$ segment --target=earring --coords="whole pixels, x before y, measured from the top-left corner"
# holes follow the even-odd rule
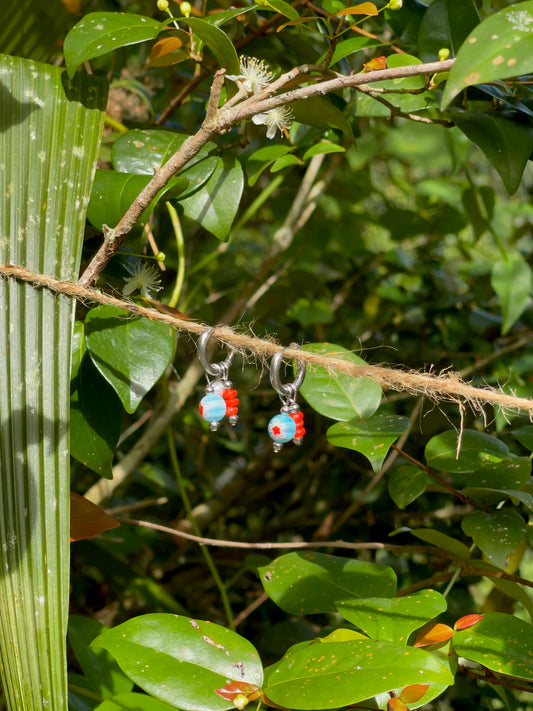
[[[303,415],[296,401],[296,395],[304,380],[306,369],[306,363],[299,361],[295,380],[291,383],[282,383],[280,379],[280,366],[285,348],[274,355],[271,362],[270,379],[272,386],[279,395],[282,405],[280,412],[271,419],[268,426],[268,432],[273,441],[273,448],[275,452],[279,452],[284,444],[291,440],[297,445],[301,445],[305,434]],[[298,344],[292,343],[290,348],[299,348]]]
[[[214,328],[207,328],[201,335],[198,342],[198,358],[205,371],[207,381],[206,394],[199,403],[199,408],[202,418],[209,422],[211,431],[217,431],[220,421],[227,415],[230,425],[234,426],[238,421],[238,406],[237,391],[232,388],[232,383],[228,378],[228,371],[236,352],[231,349],[224,361],[217,363],[209,363],[206,352],[207,343]],[[210,376],[214,376],[215,380],[210,380]]]

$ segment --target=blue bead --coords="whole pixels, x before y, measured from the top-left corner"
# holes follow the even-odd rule
[[[269,421],[268,430],[269,434],[273,441],[279,443],[284,443],[288,442],[294,438],[296,431],[296,425],[293,419],[287,413],[281,413],[275,416]]]
[[[199,406],[201,416],[208,422],[218,422],[223,419],[226,413],[226,403],[222,396],[213,393],[208,393],[201,399]]]

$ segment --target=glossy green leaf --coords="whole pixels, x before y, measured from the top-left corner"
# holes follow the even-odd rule
[[[135,411],[146,393],[150,390],[167,368],[173,356],[175,338],[173,329],[163,323],[135,317],[120,308],[105,306],[98,306],[90,311],[86,318],[87,345],[92,361],[109,384],[114,388],[127,412],[131,413]]]
[[[533,71],[533,35],[531,31],[533,20],[533,0],[528,0],[504,9],[490,16],[473,30],[460,49],[449,76],[442,99],[442,108],[446,107],[456,94],[468,86],[529,73]]]
[[[267,566],[259,568],[262,584],[268,595],[284,610],[292,614],[307,614],[336,611],[336,602],[340,600],[374,597],[394,597],[396,589],[396,577],[394,571],[387,566],[319,553],[290,553],[281,556]]]
[[[154,165],[163,166],[190,136],[163,129],[133,129],[120,136],[114,143],[112,149],[113,166],[118,172],[153,176]],[[180,195],[181,198],[200,188],[211,176],[217,165],[217,157],[209,154],[216,146],[209,141],[187,164],[177,176],[178,181],[187,178],[188,184]],[[169,185],[176,186],[175,179]]]
[[[527,449],[531,450],[533,453],[533,425],[527,425],[522,427],[512,430],[511,434]]]
[[[284,0],[257,0],[257,5],[263,10],[269,9],[282,15],[292,20],[297,20],[300,16],[298,12],[294,7]]]
[[[133,693],[120,694],[103,702],[96,707],[95,711],[125,711],[129,710],[134,711],[175,711],[176,707],[165,702],[147,695],[133,692]]]
[[[104,224],[111,226],[117,225],[121,218],[150,180],[150,176],[123,173],[118,171],[101,169],[96,171],[93,190],[87,212],[88,220],[101,231]],[[189,181],[184,177],[178,177],[171,180],[167,186],[163,188],[140,217],[136,226],[140,230],[148,220],[158,200],[164,195],[168,197],[174,196],[176,192],[182,192],[189,187]]]
[[[367,417],[373,414],[380,405],[382,392],[381,386],[371,379],[357,378],[337,371],[331,372],[324,367],[308,364],[305,379],[300,391],[304,398],[316,411],[325,416],[336,420],[345,421],[360,417]],[[365,361],[346,349],[336,345],[324,343],[306,344],[303,349],[309,352],[341,359],[361,365],[366,365]]]
[[[428,476],[426,472],[414,465],[403,465],[394,470],[389,477],[388,486],[389,493],[394,502],[400,509],[404,509],[408,505],[419,497],[425,491],[427,484]]]
[[[247,7],[241,7],[234,9],[217,11],[212,14],[208,15],[203,19],[207,22],[218,27],[227,22],[235,18],[257,9],[259,5],[252,5]]]
[[[530,267],[522,255],[516,251],[508,255],[506,259],[499,260],[493,264],[491,272],[491,284],[499,298],[503,315],[502,336],[507,333],[525,309],[533,286],[533,275]]]
[[[300,101],[288,104],[294,114],[294,119],[300,123],[311,126],[323,128],[336,128],[343,132],[346,137],[355,142],[355,137],[352,129],[343,112],[327,98],[316,96]]]
[[[498,464],[503,460],[511,458],[510,452],[506,444],[497,438],[481,432],[466,429],[461,434],[460,447],[458,452],[458,432],[454,430],[448,430],[430,439],[425,448],[425,456],[427,464],[433,469],[453,473],[461,473],[470,472],[492,464]]]
[[[224,700],[215,693],[215,689],[220,688],[230,680],[240,681],[261,686],[263,681],[263,671],[260,659],[254,647],[245,639],[228,629],[206,621],[194,620],[184,616],[156,613],[137,617],[105,632],[93,641],[93,646],[103,647],[112,655],[126,674],[140,687],[157,698],[185,710],[198,711],[222,711],[233,707],[232,703]]]
[[[479,13],[473,0],[463,0],[459,3],[454,0],[435,0],[427,9],[420,25],[418,47],[421,59],[425,62],[437,61],[439,50],[446,48],[450,50],[450,56],[455,57],[459,49],[469,34],[480,22]]]
[[[202,19],[189,17],[187,18],[183,17],[179,20],[190,26],[194,33],[212,52],[220,66],[224,68],[230,73],[234,75],[240,75],[240,64],[238,56],[234,46],[226,33],[218,27]]]
[[[372,639],[387,640],[406,644],[411,633],[446,610],[447,606],[445,598],[438,592],[431,590],[424,590],[405,597],[388,599],[380,598],[357,600],[347,600],[337,603],[337,609],[343,617],[361,629]]]
[[[519,513],[513,510],[498,510],[490,512],[475,511],[466,515],[463,519],[461,525],[465,534],[471,537],[473,541],[490,561],[501,568],[506,568],[512,555],[525,538],[526,532],[525,521]]]
[[[137,14],[112,12],[93,12],[86,15],[78,22],[66,36],[64,44],[64,55],[69,77],[73,76],[76,70],[82,63],[121,47],[153,39],[165,28],[165,24]]]
[[[333,709],[358,703],[372,696],[414,683],[436,683],[453,684],[453,676],[448,667],[429,653],[421,649],[410,648],[387,641],[365,640],[320,644],[312,642],[288,651],[278,663],[266,669],[264,691],[268,698],[281,707],[293,709]]]
[[[66,636],[69,584],[69,520],[70,478],[68,434],[71,350],[75,303],[73,299],[11,278],[0,279],[0,454],[0,663],[3,697],[9,709],[39,711],[67,708]],[[32,271],[59,280],[77,280],[85,225],[85,214],[101,139],[107,95],[107,82],[93,76],[76,77],[69,83],[64,69],[0,54],[0,263],[20,264]]]
[[[114,390],[96,368],[87,354],[82,360],[77,376],[72,380],[72,387],[70,417],[70,452],[72,457],[105,478],[112,478],[112,464],[115,450],[120,434],[124,411],[120,400]]]
[[[264,170],[278,159],[295,150],[289,146],[278,144],[273,144],[275,145],[262,147],[250,155],[246,164],[246,170],[248,177],[248,184],[253,187]]]
[[[341,41],[336,44],[335,49],[331,58],[329,66],[332,66],[344,58],[369,47],[383,46],[388,44],[376,39],[358,36]]]
[[[516,490],[473,487],[464,487],[462,491],[464,495],[476,503],[488,506],[494,506],[507,499],[512,498],[522,503],[528,508],[533,511],[533,496],[526,492]]]
[[[68,632],[68,639],[77,661],[82,669],[85,676],[90,683],[93,691],[105,699],[110,698],[117,694],[129,692],[133,689],[133,683],[123,673],[107,651],[101,648],[91,648],[90,643],[100,634],[107,629],[104,625],[93,619],[72,614],[69,619]]]
[[[412,529],[411,533],[419,539],[436,546],[441,549],[451,553],[462,560],[469,560],[471,555],[470,551],[465,544],[435,529],[423,528],[418,529]]]
[[[306,161],[315,155],[341,152],[345,152],[346,150],[343,146],[333,143],[326,141],[321,141],[308,149],[303,156],[303,160]]]
[[[221,157],[217,159],[217,166],[207,181],[195,192],[179,199],[179,204],[188,218],[196,221],[205,229],[222,241],[229,236],[233,222],[238,209],[244,186],[244,177],[242,167],[237,159],[226,153]]]
[[[527,124],[522,124],[504,117],[481,112],[453,109],[450,113],[455,124],[463,133],[481,149],[500,176],[507,191],[512,194],[518,189],[525,166],[533,150],[533,128]]]
[[[467,659],[477,662],[483,666],[497,673],[533,682],[533,656],[531,648],[531,641],[533,637],[533,626],[509,614],[493,612],[485,615],[483,619],[475,625],[464,630],[456,631],[453,640],[453,645],[457,654]]]
[[[327,430],[328,441],[335,446],[344,447],[361,453],[369,460],[374,471],[379,471],[385,459],[392,444],[409,426],[409,421],[407,417],[391,414],[378,414],[371,417],[336,423]]]

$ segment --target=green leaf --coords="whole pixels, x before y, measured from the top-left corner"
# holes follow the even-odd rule
[[[375,472],[379,471],[393,442],[409,427],[409,421],[407,417],[391,414],[379,414],[363,419],[355,419],[348,422],[340,422],[330,427],[326,433],[329,442],[334,445],[354,450],[366,456]]]
[[[269,700],[282,707],[293,709],[333,709],[358,703],[374,695],[407,685],[421,682],[448,684],[453,683],[453,677],[448,667],[424,650],[416,648],[410,648],[387,641],[363,640],[354,640],[346,642],[333,642],[326,644],[309,643],[289,650],[278,663],[266,669],[264,691]]]
[[[412,529],[411,533],[419,539],[436,546],[441,549],[451,553],[462,560],[469,560],[471,555],[469,548],[461,542],[437,530],[425,528],[419,529]]]
[[[343,112],[328,99],[320,96],[316,96],[301,101],[290,103],[289,105],[296,121],[303,124],[321,128],[335,128],[341,130],[348,139],[355,142],[355,137],[352,129]]]
[[[385,46],[389,43],[382,42],[378,39],[373,39],[365,37],[353,37],[342,41],[337,44],[328,66],[332,66],[344,58],[369,47]]]
[[[462,473],[474,471],[493,463],[498,463],[510,457],[509,449],[502,441],[488,434],[466,429],[461,434],[460,449],[457,453],[458,441],[458,433],[454,430],[448,430],[437,435],[430,439],[425,448],[425,456],[427,464],[433,469],[453,473]]]
[[[72,16],[66,9],[61,0],[52,0],[37,2],[33,0],[3,0],[2,7],[3,22],[0,28],[0,47],[4,54],[17,56],[44,62],[48,61],[53,53],[57,51],[59,41],[64,37],[72,22]]]
[[[531,269],[521,254],[515,251],[503,259],[493,264],[491,272],[491,285],[499,297],[503,315],[502,336],[507,333],[525,309],[533,286],[533,275]]]
[[[206,621],[194,620],[184,616],[160,613],[139,616],[107,631],[94,640],[93,645],[105,648],[110,652],[124,672],[140,687],[157,698],[185,710],[198,711],[221,711],[232,708],[233,704],[221,698],[215,691],[231,680],[246,682],[261,687],[263,680],[262,665],[255,649],[248,641],[228,629]]]
[[[529,681],[533,681],[533,656],[531,652],[531,641],[533,637],[533,626],[509,614],[495,612],[484,615],[483,619],[471,627],[454,632],[453,646],[457,654],[467,659],[477,662],[483,666],[497,673]]]
[[[528,591],[530,589],[512,580],[505,580],[498,577],[491,576],[490,572],[501,573],[501,569],[485,560],[472,560],[468,562],[470,567],[478,570],[480,574],[485,576],[486,580],[492,584],[507,596],[520,602],[528,613],[533,621],[533,600]]]
[[[428,8],[423,17],[419,31],[418,49],[420,54],[420,58],[425,62],[438,61],[438,51],[443,48],[449,49],[452,57],[456,56],[459,49],[469,34],[480,22],[479,14],[473,0],[464,0],[458,3],[454,0],[435,0]]]
[[[481,149],[500,176],[507,191],[512,194],[518,189],[525,166],[533,150],[533,128],[527,124],[523,124],[506,118],[477,111],[465,111],[453,108],[450,112],[455,125]]]
[[[221,67],[226,68],[229,74],[240,75],[240,62],[234,46],[232,42],[224,31],[212,24],[202,19],[181,17],[180,20],[190,26],[194,33],[211,51]]]
[[[168,325],[142,318],[137,318],[120,308],[108,306],[98,306],[90,311],[86,318],[86,328],[88,349],[93,362],[103,376],[115,390],[127,412],[131,413],[135,411],[146,393],[150,390],[167,368],[172,358],[174,350],[174,331]]]
[[[528,425],[530,426],[525,426],[512,430],[511,434],[527,449],[531,450],[533,453],[533,425]]]
[[[533,0],[528,0],[502,10],[490,16],[473,30],[458,52],[456,60],[451,70],[442,98],[441,107],[445,108],[456,95],[467,86],[530,73],[533,69],[533,35],[531,31],[533,20]]]
[[[121,47],[153,39],[164,29],[166,24],[137,14],[108,12],[93,12],[86,15],[78,22],[66,36],[64,44],[64,55],[69,77],[72,78],[76,70],[82,63]]]
[[[494,506],[511,497],[523,503],[526,507],[533,511],[533,497],[530,493],[509,489],[484,488],[476,487],[464,487],[462,490],[463,494],[476,503],[488,506]]]
[[[270,9],[292,20],[297,20],[300,16],[295,8],[284,0],[257,0],[257,4],[262,10]]]
[[[117,694],[128,692],[132,690],[133,684],[121,671],[106,649],[90,648],[90,643],[100,634],[107,629],[104,625],[93,619],[72,614],[69,619],[68,630],[68,637],[75,656],[94,692],[105,699],[109,698]]]
[[[262,584],[267,593],[283,610],[292,614],[309,614],[323,612],[336,612],[336,601],[352,598],[356,599],[370,597],[394,597],[396,589],[396,575],[390,567],[321,553],[289,553],[279,557],[269,565],[259,568]]]
[[[278,144],[273,144],[275,145],[262,147],[250,155],[246,163],[246,167],[248,178],[248,184],[253,187],[264,170],[278,159],[295,150],[289,146]]]
[[[120,400],[113,389],[95,367],[88,354],[83,359],[77,376],[72,382],[73,391],[71,397],[70,418],[70,442],[71,456],[101,476],[112,479],[112,464],[115,450],[120,434],[124,411]]]
[[[217,166],[206,183],[198,190],[179,199],[179,204],[188,218],[194,220],[220,240],[224,241],[230,234],[232,224],[238,209],[244,186],[244,179],[242,167],[237,159],[227,153],[217,160]]]
[[[92,711],[97,707],[99,703],[98,699],[91,698],[94,692],[91,686],[85,677],[79,674],[69,672],[68,677],[68,683],[69,687],[68,696],[68,707],[69,711]]]
[[[466,535],[470,536],[486,557],[493,563],[504,570],[507,566],[510,558],[526,536],[526,526],[524,520],[520,514],[513,510],[499,510],[492,512],[484,512],[478,511],[467,514],[463,519],[461,525]]]
[[[408,505],[419,497],[425,491],[427,484],[428,476],[426,472],[414,465],[403,465],[394,470],[389,477],[388,486],[389,493],[394,502],[400,509],[404,509]]]
[[[150,181],[150,177],[146,175],[135,175],[109,170],[96,170],[93,190],[87,212],[87,217],[94,226],[101,230],[104,224],[111,226],[117,225],[121,218],[137,197]],[[182,192],[189,187],[189,181],[184,177],[180,176],[171,180],[167,186],[161,190],[157,196],[144,211],[136,224],[136,230],[140,231],[148,220],[158,200],[169,192]]]
[[[119,137],[113,144],[112,153],[113,166],[118,172],[153,176],[154,165],[163,166],[190,136],[189,135],[162,129],[132,129]],[[183,182],[184,188],[180,197],[184,197],[188,194],[197,190],[209,179],[217,165],[217,157],[209,153],[217,147],[209,141],[187,164],[180,172],[177,180],[188,179],[188,186]],[[168,185],[176,187],[175,179]]]
[[[103,702],[96,707],[95,711],[125,711],[129,709],[132,711],[175,711],[176,707],[165,702],[143,694],[132,692],[134,693],[121,694],[114,697]]]
[[[337,607],[340,614],[365,632],[371,639],[387,640],[406,644],[410,634],[446,610],[447,606],[445,598],[438,592],[431,590],[424,590],[405,597],[388,599],[380,598],[357,600],[348,600],[337,603]]]
[[[346,150],[344,147],[337,144],[326,141],[320,141],[306,151],[303,156],[303,160],[306,161],[315,155],[334,153],[341,152],[345,152]]]
[[[0,447],[2,463],[0,469],[0,653],[3,688],[9,709],[65,709],[67,702],[66,632],[68,612],[69,570],[69,497],[70,483],[68,434],[71,352],[75,300],[13,279],[1,279],[0,284]],[[77,77],[69,83],[64,69],[0,54],[0,156],[0,263],[19,264],[34,272],[62,280],[77,280],[85,225],[85,214],[101,139],[108,83],[93,76]]]
[[[346,421],[359,417],[367,417],[373,414],[380,405],[382,392],[381,386],[371,379],[357,378],[337,371],[331,372],[325,367],[308,364],[305,379],[300,391],[308,403],[320,414],[336,420]],[[365,361],[346,349],[336,345],[324,343],[306,344],[303,349],[309,352],[341,359],[360,365],[366,365]]]

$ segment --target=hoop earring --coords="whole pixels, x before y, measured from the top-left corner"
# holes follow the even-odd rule
[[[299,409],[296,399],[296,395],[304,380],[306,371],[306,362],[298,361],[297,373],[294,381],[290,383],[282,383],[280,377],[280,367],[285,348],[273,355],[270,370],[270,382],[280,397],[282,404],[280,412],[271,419],[268,426],[268,431],[273,443],[273,452],[279,452],[284,444],[292,440],[295,445],[301,445],[305,434],[303,413]],[[299,348],[298,344],[292,343],[289,348]]]
[[[208,360],[206,350],[208,341],[214,329],[210,327],[203,331],[198,342],[198,358],[205,371],[207,381],[206,394],[199,403],[199,408],[202,418],[209,422],[211,431],[217,431],[221,421],[226,415],[232,427],[238,422],[238,406],[237,391],[232,388],[232,383],[227,376],[236,351],[230,350],[225,360],[217,363],[212,363]],[[209,376],[213,376],[214,380],[210,380]]]

